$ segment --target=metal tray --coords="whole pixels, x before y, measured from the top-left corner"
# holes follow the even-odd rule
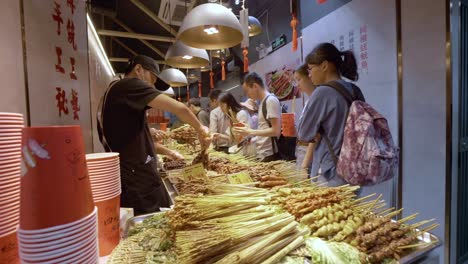
[[[438,237],[428,232],[425,232],[418,237],[419,242],[431,243],[429,246],[423,246],[409,250],[405,251],[406,254],[402,255],[400,260],[396,263],[405,264],[409,264],[414,262],[424,257],[430,253],[430,252],[438,247],[442,244]],[[123,231],[123,238],[126,238],[129,231],[132,227],[141,223],[146,219],[158,214],[162,214],[165,212],[159,212],[155,213],[149,214],[133,217],[127,220],[127,222]]]
[[[402,255],[400,260],[399,261],[400,264],[407,264],[412,263],[422,258],[428,254],[433,250],[438,247],[442,244],[439,238],[431,233],[425,232],[423,234],[418,237],[419,242],[431,243],[433,243],[428,246],[423,246],[409,250],[408,250],[404,252],[408,252],[404,255]]]

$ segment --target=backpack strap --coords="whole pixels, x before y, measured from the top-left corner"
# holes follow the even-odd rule
[[[365,101],[364,97],[361,91],[356,85],[352,84],[351,83],[353,92],[351,94],[340,82],[336,81],[332,81],[327,83],[324,85],[332,88],[340,94],[345,99],[348,104],[349,108],[351,106],[352,102],[357,101],[355,100]],[[336,155],[329,139],[323,127],[320,127],[319,132],[322,136],[323,137],[334,162],[336,166],[338,162],[338,158]],[[348,113],[346,113],[346,116],[348,116]]]
[[[272,95],[270,94],[266,96],[262,104],[262,113],[263,117],[268,124],[271,129],[272,126],[271,121],[267,119],[267,99]],[[277,139],[276,137],[270,137],[272,144],[274,154],[278,153],[279,151]],[[276,152],[275,150],[276,148]]]
[[[104,147],[107,152],[112,152],[112,150],[109,145],[104,133],[104,126],[103,128],[104,122],[104,115],[105,103],[106,105],[108,95],[111,89],[118,81],[116,81],[118,80],[111,82],[108,89],[107,90],[104,94],[99,103],[97,111],[97,126],[99,138]]]

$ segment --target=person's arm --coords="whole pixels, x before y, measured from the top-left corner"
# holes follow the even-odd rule
[[[174,160],[181,160],[185,158],[179,153],[177,151],[171,150],[168,148],[160,144],[156,144],[155,142],[154,146],[157,154],[162,155],[164,155]]]
[[[199,139],[203,149],[208,148],[211,142],[211,139],[209,133],[208,128],[204,127],[194,114],[190,110],[187,106],[167,96],[156,96],[153,100],[149,102],[149,106],[156,109],[165,110],[173,113],[183,122],[187,123],[195,129],[198,134]]]
[[[265,102],[267,110],[267,117],[272,126],[266,129],[258,130],[251,129],[247,127],[238,128],[238,127],[234,128],[233,131],[243,136],[250,136],[273,137],[279,137],[281,134],[281,123],[280,119],[281,113],[281,107],[279,101],[275,98],[268,98]]]
[[[270,121],[272,126],[266,129],[259,130],[255,130],[248,127],[234,127],[232,131],[243,136],[251,136],[272,137],[279,137],[281,133],[281,128],[280,119],[278,118],[272,118],[268,120]]]
[[[307,149],[305,156],[302,163],[301,168],[306,169],[310,166],[311,163],[313,158],[313,154],[315,147],[315,143],[309,143]]]

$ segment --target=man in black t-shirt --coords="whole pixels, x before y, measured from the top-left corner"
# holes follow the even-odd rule
[[[152,58],[138,54],[128,62],[125,77],[121,80],[111,83],[102,100],[102,110],[98,115],[102,128],[100,132],[100,138],[106,150],[120,153],[121,180],[122,187],[121,206],[133,208],[136,215],[159,211],[159,207],[169,207],[169,199],[161,180],[157,172],[156,157],[151,134],[145,116],[146,109],[155,108],[174,113],[180,119],[189,124],[196,130],[203,149],[207,148],[210,143],[209,130],[199,122],[196,116],[183,104],[167,96],[162,95],[156,90],[155,86],[159,73],[159,67]]]

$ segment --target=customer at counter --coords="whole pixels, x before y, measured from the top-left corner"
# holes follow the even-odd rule
[[[223,134],[229,127],[229,118],[224,114],[219,105],[219,95],[223,92],[220,90],[212,90],[208,96],[210,100],[210,106],[211,110],[210,115],[210,124],[209,128],[211,134]],[[229,140],[222,138],[214,138],[213,143],[215,150],[223,152],[228,153],[229,149]]]
[[[243,109],[247,110],[251,117],[251,121],[252,125],[251,128],[256,129],[258,128],[258,106],[255,100],[249,98],[243,102],[239,103],[245,108]]]
[[[231,129],[237,125],[241,125],[246,126],[252,128],[252,122],[251,117],[248,111],[243,108],[231,93],[224,93],[219,96],[219,103],[223,113],[229,117],[230,125],[228,130],[223,134],[214,134],[212,138],[220,137],[224,137],[230,141],[230,146],[242,144],[243,148],[243,154],[248,155],[249,147],[251,138],[249,137],[244,138],[235,136]]]
[[[313,155],[315,144],[306,142],[298,141],[296,145],[296,150],[297,164],[301,169],[305,169],[310,175],[310,171],[312,163]],[[308,75],[308,68],[307,64],[304,64],[298,67],[294,73],[294,77],[297,85],[301,92],[305,94],[310,98],[313,92],[316,87],[312,82]]]
[[[201,108],[201,103],[200,98],[190,98],[188,102],[188,106],[191,111],[196,115],[198,119],[203,125],[208,127],[209,125],[210,120],[210,116],[208,112]]]
[[[281,133],[281,107],[278,98],[272,94],[268,92],[264,85],[262,78],[256,72],[251,72],[244,77],[243,88],[248,97],[254,100],[260,100],[261,102],[258,114],[258,129],[254,129],[247,127],[237,127],[233,128],[233,132],[242,136],[256,136],[256,145],[257,157],[263,162],[275,161],[280,159],[280,156],[278,152],[277,139]],[[266,104],[266,113],[262,113],[263,108],[263,104]]]
[[[103,97],[101,105],[102,110],[97,113],[100,125],[100,139],[106,151],[120,152],[121,181],[122,187],[121,206],[133,208],[136,215],[158,211],[162,207],[169,207],[169,201],[167,193],[157,172],[157,161],[150,131],[145,116],[146,109],[153,108],[173,112],[183,121],[191,125],[197,133],[203,149],[207,148],[210,143],[210,137],[208,129],[202,125],[188,107],[167,96],[163,96],[155,87],[159,72],[159,67],[152,58],[142,55],[138,55],[129,60],[123,79],[111,83]]]
[[[329,86],[332,81],[336,85],[340,85],[358,99],[364,101],[364,98],[359,88],[353,88],[352,84],[342,79],[344,77],[352,81],[358,81],[358,77],[356,58],[351,50],[340,52],[333,44],[327,43],[322,43],[315,47],[311,53],[306,57],[310,78],[317,87],[308,101],[299,120],[298,131],[298,140],[308,142],[316,142],[316,147],[314,151],[311,173],[311,176],[319,175],[319,180],[328,182],[329,186],[337,186],[346,184],[341,178],[337,177],[335,159],[339,156],[343,140],[345,124],[349,107],[347,102],[343,96],[337,91]],[[333,153],[330,152],[328,145],[333,149]]]

